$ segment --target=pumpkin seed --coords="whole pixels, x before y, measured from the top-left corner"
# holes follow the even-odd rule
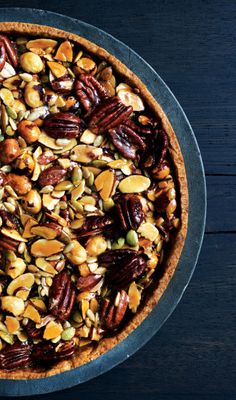
[[[126,236],[126,240],[127,244],[131,246],[131,247],[135,247],[138,243],[138,236],[136,232],[137,231],[131,230],[129,230]]]

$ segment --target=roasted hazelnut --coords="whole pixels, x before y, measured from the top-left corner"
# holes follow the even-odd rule
[[[25,86],[24,95],[24,99],[28,106],[33,108],[37,108],[38,107],[43,106],[42,96],[43,90],[43,89],[39,82],[35,81],[31,81]]]
[[[16,167],[22,171],[26,173],[32,174],[31,173],[33,172],[35,164],[33,157],[28,153],[24,152],[21,156],[17,158],[16,163]]]
[[[24,195],[28,193],[31,189],[32,186],[30,180],[25,176],[18,175],[13,173],[9,173],[7,176],[7,184],[13,187],[15,191],[18,195]]]
[[[86,250],[89,256],[92,257],[97,256],[103,253],[107,248],[107,243],[103,236],[99,235],[97,236],[95,236],[89,239],[86,246]]]
[[[39,137],[41,132],[39,128],[34,122],[27,120],[22,120],[18,125],[18,130],[19,134],[23,137],[25,141],[29,144],[33,143],[38,140]]]
[[[19,145],[16,139],[6,139],[0,143],[0,162],[4,164],[9,164],[17,158],[20,154],[21,153]]]
[[[22,200],[22,205],[25,210],[33,214],[38,214],[41,209],[42,205],[42,201],[40,195],[36,190],[32,189],[26,194]]]
[[[39,55],[36,54],[32,52],[27,52],[23,54],[22,54],[20,58],[20,63],[23,70],[29,73],[38,73],[42,71],[43,69],[43,63]]]

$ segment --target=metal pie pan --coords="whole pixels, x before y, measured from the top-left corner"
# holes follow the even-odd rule
[[[166,290],[157,305],[139,327],[134,330],[126,339],[109,351],[93,361],[72,370],[47,378],[28,380],[0,380],[0,396],[23,396],[47,393],[65,389],[87,381],[102,374],[122,362],[144,345],[160,328],[173,311],[180,300],[192,276],[199,254],[204,233],[206,213],[206,189],[203,165],[198,145],[192,129],[182,108],[170,90],[157,73],[138,54],[121,42],[98,28],[78,20],[51,12],[41,10],[20,8],[1,8],[0,21],[33,23],[50,26],[72,32],[84,37],[102,47],[119,59],[138,75],[161,106],[169,119],[177,136],[185,162],[189,194],[189,226],[184,248],[174,275]]]

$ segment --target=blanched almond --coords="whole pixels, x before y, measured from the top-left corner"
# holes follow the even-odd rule
[[[48,61],[47,63],[51,71],[57,78],[61,78],[62,77],[66,74],[67,70],[62,64],[52,61]]]
[[[151,184],[151,183],[150,179],[144,176],[140,175],[130,175],[122,180],[119,185],[118,188],[122,193],[137,193],[142,192],[147,190]]]
[[[39,239],[32,244],[31,249],[31,254],[36,257],[48,257],[58,253],[62,252],[65,246],[64,244],[57,240],[53,240]]]

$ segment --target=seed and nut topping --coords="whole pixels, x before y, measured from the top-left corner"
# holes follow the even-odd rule
[[[97,342],[121,329],[139,309],[145,297],[146,289],[159,276],[154,272],[159,269],[172,233],[180,224],[178,199],[167,135],[159,119],[153,118],[138,90],[124,82],[111,65],[90,55],[70,40],[61,41],[49,38],[25,38],[0,35],[0,256],[0,369],[12,370],[29,366],[49,365],[72,356],[78,349],[86,344]]]

